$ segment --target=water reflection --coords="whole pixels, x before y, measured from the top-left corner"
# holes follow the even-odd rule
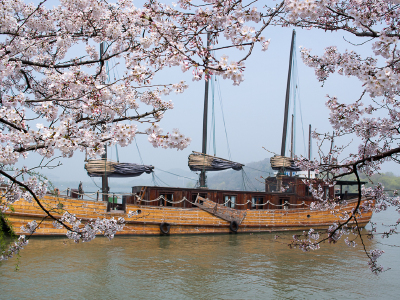
[[[361,247],[349,248],[342,243],[326,247],[314,252],[304,253],[298,250],[290,250],[286,244],[290,240],[291,234],[280,233],[281,238],[274,240],[275,234],[260,234],[200,236],[118,237],[111,241],[104,238],[96,238],[93,242],[77,244],[58,238],[33,238],[19,260],[20,271],[14,272],[15,259],[4,263],[0,266],[0,299],[40,298],[45,299],[61,298],[66,299],[84,298],[89,299],[132,299],[250,299],[259,298],[292,299],[324,299],[343,298],[350,299],[383,297],[396,299],[400,265],[395,250],[388,248],[382,262],[394,269],[378,277],[371,274],[366,265],[366,259]],[[367,248],[376,248],[375,241],[366,241]]]

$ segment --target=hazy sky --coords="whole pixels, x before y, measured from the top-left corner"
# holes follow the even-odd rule
[[[246,62],[245,81],[239,86],[233,86],[231,81],[219,79],[220,91],[232,160],[246,164],[250,162],[261,160],[272,155],[262,148],[280,154],[284,105],[291,35],[292,29],[288,28],[270,27],[264,33],[264,37],[272,39],[268,51],[261,53],[261,47],[256,47],[252,55]],[[192,143],[188,148],[182,151],[153,148],[145,135],[137,135],[137,141],[144,164],[150,164],[162,170],[169,170],[177,168],[188,170],[187,158],[191,151],[201,151],[204,89],[204,81],[192,82],[191,71],[184,73],[178,68],[165,69],[156,80],[173,83],[184,79],[189,85],[189,89],[183,94],[166,96],[165,100],[173,100],[176,108],[167,112],[160,125],[166,132],[178,127],[182,133],[192,138]],[[300,97],[305,138],[308,139],[308,124],[321,133],[332,131],[328,120],[329,114],[325,104],[327,94],[338,96],[339,101],[352,102],[359,98],[361,91],[361,84],[357,79],[334,75],[323,85],[317,81],[313,70],[302,63],[299,52],[297,53],[297,59]],[[325,47],[335,45],[342,51],[353,48],[361,53],[370,53],[370,43],[358,48],[343,40],[343,33],[330,33],[314,30],[297,30],[297,52],[301,46],[312,49],[314,54],[322,54]],[[51,171],[42,171],[55,180],[90,180],[84,169],[84,153],[76,153],[71,159],[58,159],[63,165]],[[217,149],[217,156],[229,158],[218,94],[215,90]],[[118,148],[120,162],[141,163],[136,146],[132,144],[124,148]],[[297,149],[296,154],[305,154],[301,120],[298,114],[297,121]],[[39,161],[31,153],[28,159],[22,162],[31,166]],[[346,39],[354,43],[359,43],[363,40],[346,35]],[[116,152],[114,147],[109,150],[109,158],[116,160]],[[396,172],[393,167],[389,166],[383,170]],[[243,57],[245,52],[234,51]],[[134,179],[121,179],[134,183]],[[355,146],[348,148],[354,152]],[[157,173],[161,178],[163,173]],[[313,150],[317,149],[313,143]]]

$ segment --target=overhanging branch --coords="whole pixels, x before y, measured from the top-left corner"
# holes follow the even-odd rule
[[[15,183],[19,186],[24,188],[25,189],[31,194],[35,201],[39,206],[47,215],[58,223],[60,224],[66,229],[70,231],[77,232],[62,222],[57,218],[55,217],[45,208],[37,197],[36,195],[28,186],[21,182],[16,179],[2,170],[0,170],[0,174],[4,176],[10,180]]]

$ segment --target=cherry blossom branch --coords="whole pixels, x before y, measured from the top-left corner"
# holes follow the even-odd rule
[[[264,29],[270,25],[273,20],[275,16],[279,14],[284,5],[284,1],[283,0],[270,16],[268,21],[264,24],[255,36],[255,39],[258,39],[261,34],[264,30]],[[254,42],[252,43],[247,55],[239,61],[239,63],[246,60],[251,54],[253,50],[254,46]]]
[[[66,229],[69,231],[74,231],[74,230],[62,222],[57,218],[55,217],[45,208],[37,197],[35,193],[25,184],[21,182],[12,176],[11,176],[2,170],[0,168],[0,174],[12,181],[14,183],[21,187],[22,187],[29,192],[35,201],[38,205],[47,215],[49,217],[61,225]]]
[[[379,161],[383,159],[391,156],[395,154],[400,153],[400,147],[398,147],[389,150],[385,152],[379,154],[366,157],[356,160],[356,161],[345,164],[337,165],[321,165],[322,168],[326,167],[326,170],[330,170],[344,168],[348,168],[353,167],[353,172],[351,173],[354,173],[354,167],[360,164],[364,164],[367,162]],[[349,174],[345,174],[342,176],[347,175]]]
[[[110,59],[118,56],[125,52],[136,49],[134,48],[136,47],[130,48],[132,47],[129,47],[117,53],[109,55],[104,54],[100,59],[94,60],[80,61],[79,63],[78,61],[70,63],[56,64],[55,65],[51,64],[44,64],[17,58],[10,58],[9,61],[14,62],[20,62],[26,65],[38,67],[48,68],[55,69],[63,69],[72,67],[98,63],[103,64]]]
[[[6,125],[15,129],[23,132],[26,133],[29,131],[16,125],[8,121],[3,118],[0,118],[0,122]]]
[[[152,111],[144,113],[134,116],[127,116],[110,120],[104,120],[93,122],[90,123],[90,126],[102,125],[110,123],[117,123],[117,122],[137,120],[144,118],[148,116],[153,115],[161,111],[165,111],[168,109],[166,108],[157,108],[159,109],[155,109]],[[90,118],[83,118],[76,121],[78,123],[81,121],[87,120]]]

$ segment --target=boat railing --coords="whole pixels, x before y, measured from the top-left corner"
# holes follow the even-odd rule
[[[103,193],[99,191],[93,192],[87,192],[79,193],[79,191],[74,189],[67,188],[65,191],[58,193],[57,196],[65,198],[81,199],[87,201],[103,201],[104,198],[108,199],[107,204],[107,211],[112,211],[116,210],[121,211],[126,211],[126,197],[135,196],[130,193]]]
[[[107,211],[114,210],[126,210],[126,197],[133,197],[136,199],[135,203],[160,203],[154,206],[161,206],[164,202],[171,204],[171,206],[179,204],[185,201],[193,205],[195,203],[184,197],[182,199],[175,201],[169,199],[161,195],[155,199],[149,200],[144,199],[135,193],[107,193],[108,204],[107,205]],[[249,199],[244,203],[238,203],[229,199],[221,204],[222,205],[233,208],[238,207],[242,207],[250,204],[253,209],[259,208],[263,209],[266,205],[270,208],[281,208],[285,209],[310,207],[311,206],[304,201],[296,204],[286,201],[281,204],[276,204],[268,200],[263,203],[258,203]],[[68,188],[62,191],[56,189],[53,191],[49,192],[49,194],[57,197],[64,198],[82,199],[88,201],[102,201],[104,195],[100,191],[88,193],[80,193],[73,189]],[[7,187],[0,187],[0,192],[6,191]],[[352,194],[348,194],[350,200]]]
[[[233,208],[236,206],[245,206],[250,204],[253,206],[251,207],[257,206],[261,206],[270,205],[276,207],[282,207],[286,209],[291,206],[295,208],[301,206],[307,206],[309,207],[310,205],[303,201],[303,202],[298,204],[290,203],[286,201],[282,204],[275,204],[272,202],[268,200],[264,203],[255,203],[251,200],[248,200],[244,203],[237,203],[235,202],[230,199],[229,199],[221,204],[222,205]],[[186,201],[191,204],[195,204],[195,201],[193,202],[184,197],[180,200],[175,201],[167,199],[162,195],[161,195],[155,199],[151,200],[147,200],[140,198],[137,194],[135,195],[138,201],[146,203],[158,203],[162,200],[167,202],[173,205],[174,204],[179,204],[185,201]]]
[[[191,201],[185,197],[179,200],[175,201],[169,199],[162,195],[154,199],[150,200],[144,199],[137,194],[136,193],[132,194],[131,193],[123,194],[107,193],[107,198],[109,199],[108,210],[115,210],[119,205],[120,211],[123,205],[125,211],[126,202],[123,198],[132,196],[136,198],[136,203],[158,203],[159,205],[154,206],[163,206],[162,204],[164,201],[172,205],[171,206],[179,204],[186,201],[188,203],[193,205],[196,201]],[[252,208],[256,207],[261,208],[267,205],[273,207],[286,209],[302,207],[311,206],[304,201],[297,204],[291,203],[287,201],[281,204],[276,204],[268,200],[264,203],[255,203],[250,199],[243,203],[235,203],[237,202],[230,199],[227,200],[220,205],[222,205],[233,208],[236,206],[240,207],[242,206],[246,206],[250,204]],[[103,199],[103,193],[98,191],[93,193],[85,193],[81,194],[77,193],[77,196],[71,198],[82,197],[82,199],[87,200],[98,201]],[[68,191],[66,195],[68,198]]]
[[[126,197],[134,197],[137,203],[161,203],[165,201],[173,206],[174,205],[179,204],[185,201],[193,205],[196,201],[191,201],[185,197],[180,200],[175,201],[168,199],[162,195],[161,195],[155,199],[149,200],[142,199],[138,194],[126,193],[127,194],[115,193],[106,193],[108,200],[107,211],[114,210],[126,210]],[[89,201],[102,201],[104,195],[100,191],[88,193],[80,193],[76,190],[68,188],[62,191],[56,189],[48,193],[50,195],[62,198],[68,198],[79,199]],[[250,204],[252,208],[261,208],[267,205],[278,208],[279,207],[285,209],[300,207],[311,206],[304,201],[298,204],[290,203],[287,201],[281,204],[276,204],[268,200],[264,203],[256,203],[249,199],[244,203],[238,203],[229,199],[221,204],[222,205],[233,208],[238,207],[245,206]],[[0,190],[6,190],[6,187],[0,187]],[[155,205],[157,206],[163,206],[162,205]]]

